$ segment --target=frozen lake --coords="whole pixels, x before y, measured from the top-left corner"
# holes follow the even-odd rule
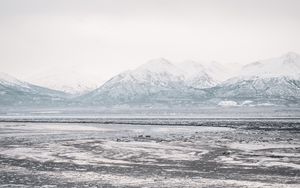
[[[284,118],[278,119],[267,118],[257,119],[225,119],[153,118],[128,118],[76,119],[35,119],[30,118],[24,119],[2,118],[0,124],[0,187],[140,187],[263,187],[300,187],[300,120]]]

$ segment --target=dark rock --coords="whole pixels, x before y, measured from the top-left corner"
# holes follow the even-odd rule
[[[224,155],[230,155],[232,153],[228,151],[225,151],[221,154]]]

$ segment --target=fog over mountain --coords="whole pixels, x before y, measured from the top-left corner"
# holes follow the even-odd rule
[[[58,69],[57,74],[54,73],[45,74],[45,79],[37,79],[37,82],[41,83],[45,82],[50,83],[49,88],[39,86],[22,81],[2,73],[0,78],[1,88],[1,105],[19,105],[23,106],[30,105],[47,105],[90,106],[139,106],[143,107],[150,106],[180,106],[184,107],[193,106],[216,106],[220,105],[239,106],[271,106],[275,105],[292,106],[299,105],[300,93],[300,57],[297,53],[289,52],[279,57],[256,61],[240,67],[240,71],[233,70],[218,62],[202,63],[190,60],[175,63],[163,58],[153,59],[132,70],[128,70],[116,75],[97,88],[94,80],[90,82],[81,82],[80,74],[76,74],[72,78],[73,71],[60,74]],[[92,90],[90,84],[94,82]],[[78,92],[84,92],[80,96]]]
[[[65,67],[63,68],[59,68],[42,71],[40,73],[29,76],[26,80],[27,81],[31,83],[52,89],[62,91],[71,94],[76,95],[80,95],[86,93],[95,89],[101,85],[102,83],[103,85],[103,80],[100,78],[90,74],[82,72],[79,72],[75,70],[70,67],[69,68]]]

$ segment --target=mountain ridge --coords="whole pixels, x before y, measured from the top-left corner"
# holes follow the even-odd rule
[[[148,106],[162,105],[169,106],[175,105],[182,106],[202,106],[200,105],[215,106],[220,104],[233,105],[243,105],[254,106],[263,104],[288,106],[293,105],[300,105],[300,55],[293,52],[289,52],[279,57],[256,61],[242,66],[239,72],[230,77],[230,69],[217,62],[211,62],[211,65],[189,60],[178,63],[174,63],[164,58],[153,59],[132,70],[125,71],[113,77],[97,88],[91,91],[76,97],[63,93],[57,93],[57,91],[33,85],[5,75],[0,76],[1,92],[4,97],[5,91],[3,85],[12,87],[13,92],[15,96],[21,96],[18,100],[22,100],[22,96],[27,96],[26,100],[33,100],[43,98],[51,102],[57,100],[64,104],[74,106],[78,105],[82,106],[117,106],[121,105]],[[9,80],[4,84],[4,79]]]

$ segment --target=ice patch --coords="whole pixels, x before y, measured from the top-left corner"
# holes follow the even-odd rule
[[[227,107],[234,106],[238,106],[237,102],[233,101],[220,101],[218,104],[218,106]]]
[[[300,147],[300,145],[298,144],[283,144],[265,143],[237,143],[237,142],[229,145],[227,146],[233,149],[237,149],[246,151],[263,150],[267,149],[284,148],[292,148],[292,149]]]

